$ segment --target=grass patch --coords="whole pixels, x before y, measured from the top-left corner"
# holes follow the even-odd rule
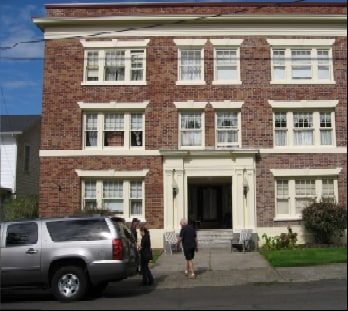
[[[152,249],[153,259],[150,261],[153,263],[155,263],[158,259],[162,253],[164,251],[161,249]]]
[[[264,256],[267,261],[274,267],[293,267],[306,266],[321,265],[335,263],[347,263],[347,248],[298,248],[293,250],[271,250],[273,251],[259,250],[260,254]]]

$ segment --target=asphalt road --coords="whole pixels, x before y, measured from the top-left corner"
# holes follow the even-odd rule
[[[41,309],[46,310],[157,310],[287,310],[347,310],[347,280],[324,280],[309,282],[257,283],[242,285],[218,287],[220,286],[171,289],[156,289],[156,287],[143,287],[139,285],[139,280],[135,279],[133,286],[123,286],[123,282],[114,283],[108,287],[102,296],[72,303],[59,303],[48,291],[38,290],[3,290],[1,294],[1,310],[37,310]]]

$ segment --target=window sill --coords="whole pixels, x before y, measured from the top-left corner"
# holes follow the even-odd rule
[[[84,81],[80,83],[83,86],[142,86],[147,85],[147,82],[145,81],[121,81],[117,82],[113,81]]]
[[[280,84],[278,85],[283,85],[290,84],[288,85],[309,84],[314,84],[331,85],[335,85],[336,83],[336,81],[327,81],[309,80],[297,80],[291,81],[293,80],[280,81],[272,80],[274,81],[270,81],[271,86],[272,85],[275,85]]]
[[[302,216],[289,217],[283,216],[285,217],[278,217],[280,216],[276,217],[273,220],[273,221],[278,222],[293,221],[297,221],[302,220]]]
[[[204,81],[176,81],[176,85],[182,85],[186,86],[197,85],[206,85],[206,82]]]
[[[213,82],[212,80],[212,85],[224,85],[228,86],[233,85],[242,85],[242,81],[238,80],[214,80]]]

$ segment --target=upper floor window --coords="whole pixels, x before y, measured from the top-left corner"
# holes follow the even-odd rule
[[[80,40],[85,49],[85,63],[83,84],[130,85],[144,85],[146,82],[146,50],[145,48],[149,40],[127,41],[122,41],[115,39],[108,41],[92,41]]]
[[[274,147],[283,147],[324,146],[335,146],[335,113],[333,108],[336,104],[332,101],[324,102],[314,102],[301,101],[287,104],[284,102],[276,102],[270,101],[274,110],[273,120],[274,136]],[[290,111],[283,111],[286,107]],[[308,108],[304,108],[307,104]]]
[[[210,102],[215,111],[215,149],[233,148],[241,146],[241,108],[244,102],[226,100],[219,102]]]
[[[142,103],[118,103],[114,102],[106,103],[89,103],[79,102],[78,104],[83,111],[83,149],[91,148],[98,149],[114,148],[123,149],[144,149],[145,143],[144,145],[145,136],[144,129],[145,127],[144,112],[148,102],[146,101]]]
[[[334,112],[306,112],[303,111],[299,112],[274,112],[274,142],[275,146],[309,146],[318,145],[325,146],[323,145],[333,146],[333,126]]]
[[[240,50],[239,46],[241,45],[242,41],[241,39],[212,39],[210,40],[214,47],[214,79],[213,84],[241,84],[240,75]]]
[[[84,114],[84,144],[85,148],[93,147],[100,148],[114,147],[115,148],[144,148],[144,118],[143,113],[113,112],[89,112]]]
[[[239,147],[239,126],[240,122],[239,117],[239,112],[226,111],[222,112],[218,111],[220,112],[216,112],[216,145],[218,149],[222,148]]]
[[[181,147],[202,147],[203,145],[204,127],[202,123],[203,119],[203,113],[201,112],[189,111],[191,112],[180,112],[180,143]]]
[[[334,83],[333,71],[332,48],[334,40],[328,39],[308,39],[304,40],[290,39],[269,39],[268,42],[271,46],[271,50],[272,78],[271,83],[291,84],[299,83],[304,84],[323,84]]]
[[[179,48],[178,51],[178,79],[177,84],[204,84],[204,51],[203,47],[206,41],[205,39],[175,39],[174,41]]]

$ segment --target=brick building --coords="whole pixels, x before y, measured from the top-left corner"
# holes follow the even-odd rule
[[[308,239],[301,222],[301,210],[311,200],[330,196],[346,207],[347,170],[346,3],[226,3],[145,3],[135,4],[125,3],[101,4],[47,4],[45,17],[34,18],[33,22],[45,33],[45,55],[40,158],[40,216],[70,215],[86,209],[109,209],[129,220],[138,216],[151,230],[154,247],[162,246],[162,232],[171,229],[179,230],[179,219],[186,217],[201,229],[238,231],[243,228],[252,228],[255,233],[273,235],[286,231],[289,225],[298,233],[300,242]]]

